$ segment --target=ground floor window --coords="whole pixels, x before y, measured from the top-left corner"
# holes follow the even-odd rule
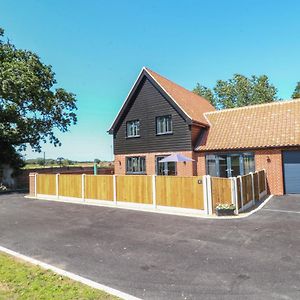
[[[255,171],[254,153],[233,153],[231,154],[212,154],[206,155],[206,160],[207,174],[212,176],[223,177],[233,177],[250,173]]]
[[[176,162],[168,162],[160,163],[160,159],[161,160],[167,156],[156,156],[156,175],[176,175],[177,171],[176,166]]]
[[[146,172],[146,158],[143,156],[138,156],[134,157],[126,157],[126,173],[129,174],[145,174]]]

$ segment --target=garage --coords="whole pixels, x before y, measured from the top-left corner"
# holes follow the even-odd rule
[[[284,175],[284,179],[285,193],[288,194],[300,194],[300,151],[284,151],[283,154]]]

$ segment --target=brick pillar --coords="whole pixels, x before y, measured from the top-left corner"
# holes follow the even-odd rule
[[[114,164],[114,174],[117,175],[125,175],[126,168],[125,163],[125,155],[115,155]]]
[[[260,170],[265,169],[267,177],[267,186],[269,194],[278,195],[283,195],[284,191],[282,161],[282,154],[281,150],[265,149],[267,150],[259,150],[255,151],[255,158],[256,170]]]
[[[29,195],[32,196],[36,196],[35,192],[35,188],[36,182],[35,183],[36,175],[38,173],[29,173]]]
[[[205,153],[194,152],[194,157],[193,157],[195,161],[196,170],[196,174],[194,174],[198,176],[202,176],[206,175],[206,168]]]

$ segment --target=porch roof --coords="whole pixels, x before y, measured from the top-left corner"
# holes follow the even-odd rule
[[[196,151],[217,150],[222,150],[273,147],[300,146],[300,99],[296,99],[289,101],[280,101],[273,103],[263,104],[206,113],[204,114],[210,126],[199,141],[195,148]]]

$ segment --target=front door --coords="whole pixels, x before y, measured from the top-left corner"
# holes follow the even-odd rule
[[[228,159],[226,158],[229,158],[225,155],[220,155],[219,158],[219,177],[231,177],[229,176],[228,175],[229,167],[228,163]]]
[[[240,175],[240,156],[238,155],[233,155],[228,157],[230,160],[230,168],[229,177],[235,177]]]
[[[234,177],[240,175],[240,156],[238,155],[220,155],[219,158],[219,176],[222,177]]]

